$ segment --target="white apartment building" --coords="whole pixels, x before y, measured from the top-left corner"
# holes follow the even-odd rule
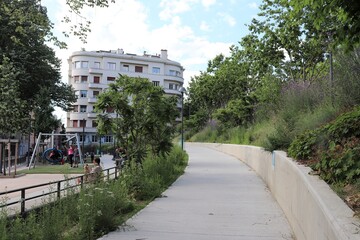
[[[168,59],[167,50],[161,50],[160,54],[153,55],[147,54],[139,55],[126,53],[122,49],[107,51],[81,51],[73,52],[68,60],[69,68],[68,81],[74,88],[78,97],[77,101],[74,104],[74,110],[67,113],[67,122],[66,133],[79,133],[81,143],[84,139],[84,144],[100,143],[110,143],[114,141],[112,135],[98,137],[96,129],[96,114],[94,111],[94,106],[98,95],[108,87],[108,84],[113,82],[120,75],[127,75],[131,77],[137,77],[146,78],[153,82],[155,86],[162,86],[167,94],[182,96],[178,89],[184,84],[183,74],[184,68],[177,62]],[[181,108],[180,102],[178,107]]]

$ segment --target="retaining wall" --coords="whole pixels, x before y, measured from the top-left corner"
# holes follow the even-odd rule
[[[309,175],[311,169],[302,165],[297,164],[293,159],[287,157],[285,152],[280,151],[268,152],[259,147],[229,144],[195,143],[185,143],[188,144],[195,144],[215,149],[231,155],[241,160],[254,170],[265,182],[285,214],[292,228],[297,240],[360,240],[360,220],[352,216],[355,213],[338,197],[326,183],[317,176]]]

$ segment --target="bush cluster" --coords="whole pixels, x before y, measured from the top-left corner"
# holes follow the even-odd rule
[[[341,182],[346,183],[351,183],[360,177],[360,107],[356,107],[354,110],[341,115],[332,122],[325,125],[314,130],[307,131],[301,135],[297,136],[288,149],[289,156],[300,160],[311,160],[316,162],[312,166],[312,168],[320,172],[320,176],[326,181],[330,183],[337,183]]]

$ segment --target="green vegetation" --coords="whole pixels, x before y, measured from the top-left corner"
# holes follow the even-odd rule
[[[163,87],[155,86],[148,79],[134,78],[127,76],[119,76],[114,83],[110,84],[107,90],[99,95],[95,105],[95,109],[98,113],[97,117],[98,123],[97,131],[102,134],[111,133],[115,134],[116,146],[124,147],[127,151],[127,156],[139,163],[149,154],[155,156],[159,156],[169,151],[173,145],[172,140],[174,136],[176,128],[176,118],[179,114],[176,104],[177,100],[177,96],[166,96]],[[116,117],[113,117],[114,113],[116,113]]]
[[[300,160],[311,161],[313,169],[319,171],[320,176],[326,181],[332,184],[345,183],[354,183],[360,176],[360,108],[358,107],[353,110],[343,114],[338,117],[333,121],[319,128],[312,130],[310,130],[296,137],[288,149],[289,156],[293,157]]]
[[[360,25],[358,14],[359,10],[352,2],[344,3],[340,1],[304,1],[266,0],[261,4],[259,16],[248,25],[249,34],[240,40],[238,44],[231,47],[229,57],[220,55],[209,61],[207,70],[192,78],[187,90],[188,94],[185,103],[185,138],[190,141],[248,144],[264,147],[267,151],[284,150],[297,160],[312,167],[315,172],[334,188],[349,206],[357,212],[360,212],[360,190],[358,182],[360,171],[359,153],[360,143],[359,129],[360,117],[358,113],[360,85],[360,42],[357,29]]]
[[[53,24],[48,19],[46,8],[41,5],[39,0],[19,1],[5,0],[0,2],[0,35],[2,36],[0,42],[0,86],[2,90],[0,97],[0,137],[7,137],[17,133],[27,133],[32,132],[36,135],[40,132],[50,132],[60,126],[60,120],[52,115],[55,106],[59,107],[65,110],[69,110],[72,104],[76,99],[75,94],[71,86],[65,84],[61,81],[60,68],[60,60],[56,58],[54,50],[49,47],[48,43],[60,44],[52,33]]]
[[[187,164],[187,155],[178,147],[174,147],[169,153],[159,157],[145,158],[141,166],[133,162],[125,168],[121,176],[116,180],[108,182],[104,182],[94,185],[88,185],[81,190],[79,194],[74,194],[73,190],[69,190],[66,197],[59,201],[52,203],[56,196],[44,202],[44,207],[40,210],[36,212],[32,212],[25,218],[18,217],[14,219],[7,218],[6,212],[3,212],[0,221],[0,235],[2,240],[11,239],[32,239],[36,240],[45,239],[53,239],[86,240],[96,239],[110,231],[114,230],[155,198],[160,196],[162,192],[178,178],[183,172]]]

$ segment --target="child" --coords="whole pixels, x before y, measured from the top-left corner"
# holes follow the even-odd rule
[[[84,167],[84,172],[85,176],[84,177],[84,181],[87,182],[88,180],[88,175],[90,174],[91,170],[88,164],[85,164]]]
[[[84,183],[88,182],[88,178],[91,171],[91,170],[88,164],[85,164],[84,167],[84,179],[83,177]],[[82,183],[81,182],[81,178],[78,178],[78,184]]]

